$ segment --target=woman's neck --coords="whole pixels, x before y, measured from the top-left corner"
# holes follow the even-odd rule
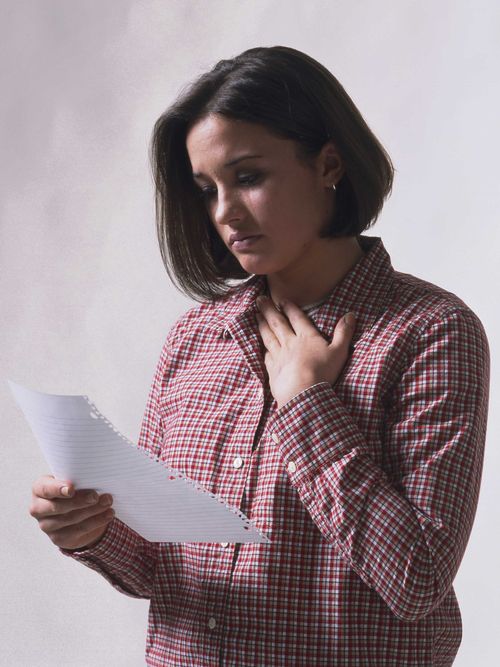
[[[324,239],[325,243],[320,243],[313,256],[300,265],[286,271],[266,275],[268,293],[276,305],[283,299],[287,299],[302,307],[312,304],[327,298],[329,293],[358,262],[363,257],[364,253],[356,237],[345,237],[332,239]]]

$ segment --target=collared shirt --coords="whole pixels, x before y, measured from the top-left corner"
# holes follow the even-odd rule
[[[156,369],[138,444],[242,511],[272,540],[269,544],[225,543],[149,543],[115,518],[97,546],[69,554],[99,572],[124,594],[151,599],[146,650],[147,665],[226,666],[444,667],[451,665],[461,642],[461,616],[452,585],[471,531],[479,494],[488,407],[489,347],[481,321],[456,295],[420,279],[394,270],[380,238],[360,236],[365,255],[309,315],[315,327],[330,341],[338,319],[351,310],[356,314],[354,349],[334,386],[322,381],[300,392],[278,410],[270,390],[256,318],[255,298],[265,290],[265,278],[254,275],[227,297],[195,306],[179,319],[168,334]]]

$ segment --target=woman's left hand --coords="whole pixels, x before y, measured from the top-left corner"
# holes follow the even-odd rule
[[[268,297],[258,297],[257,302],[260,311],[257,315],[259,331],[266,349],[265,364],[268,372],[271,391],[277,403],[278,409],[303,390],[317,383],[325,381],[333,385],[341,373],[349,355],[349,347],[355,328],[355,317],[353,313],[348,313],[337,322],[331,342],[327,342],[304,312],[294,303],[288,301],[281,303],[282,314]]]

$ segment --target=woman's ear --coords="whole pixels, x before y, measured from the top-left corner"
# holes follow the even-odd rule
[[[318,160],[317,164],[319,171],[320,178],[323,180],[324,187],[331,188],[333,184],[337,185],[344,173],[344,166],[340,154],[332,140],[328,140],[323,146],[318,156]]]

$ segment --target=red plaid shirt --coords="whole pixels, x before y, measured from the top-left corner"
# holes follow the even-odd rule
[[[151,599],[146,654],[147,665],[228,666],[444,667],[452,664],[461,640],[461,618],[452,583],[462,559],[474,519],[480,484],[488,407],[489,349],[481,321],[457,296],[415,277],[395,271],[380,238],[361,236],[366,253],[310,317],[320,332],[331,338],[337,320],[351,309],[358,315],[353,352],[334,387],[323,381],[302,391],[278,410],[269,388],[255,313],[255,298],[266,289],[262,276],[252,276],[227,299],[204,303],[189,310],[172,328],[161,352],[138,443],[247,514],[271,538],[271,544],[183,543],[149,543],[115,518],[99,545],[70,555],[99,572],[124,594]]]

